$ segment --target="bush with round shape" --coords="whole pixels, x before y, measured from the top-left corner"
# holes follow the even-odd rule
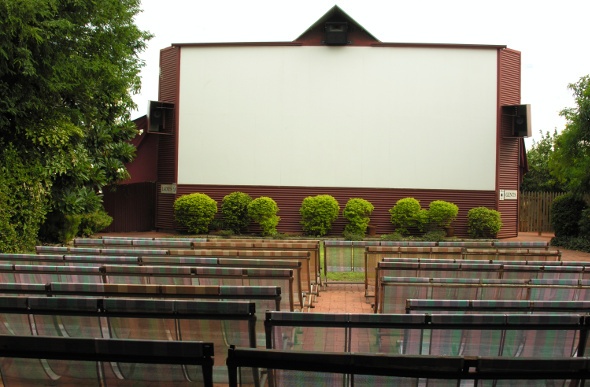
[[[468,234],[474,238],[495,238],[502,226],[501,216],[500,212],[484,207],[477,207],[469,210],[467,215],[468,221]]]
[[[337,219],[340,209],[339,204],[333,196],[329,195],[308,196],[303,200],[299,211],[302,218],[301,222],[303,230],[305,234],[319,237],[327,235],[331,229],[333,222]]]
[[[278,234],[277,230],[277,226],[280,220],[280,217],[276,215],[279,210],[278,206],[272,198],[263,196],[255,199],[250,202],[248,206],[248,215],[252,220],[260,225],[262,233],[262,236],[268,236],[272,237]]]
[[[370,221],[370,217],[375,207],[367,200],[360,198],[352,198],[348,200],[342,215],[348,220],[348,224],[344,227],[347,234],[360,235],[365,236],[366,234],[367,227]]]
[[[207,195],[202,193],[195,193],[181,196],[174,201],[174,211],[175,219],[179,225],[187,229],[189,233],[201,234],[208,233],[209,225],[214,218],[217,211],[217,202]]]
[[[250,222],[250,219],[248,215],[248,206],[253,199],[248,194],[241,192],[232,192],[222,198],[221,211],[224,220],[223,227],[234,232],[236,234],[240,234],[246,230]]]
[[[579,224],[583,211],[586,207],[585,202],[571,193],[568,193],[556,198],[553,202],[551,208],[551,223],[556,237],[578,236],[579,232]]]
[[[396,205],[389,210],[391,222],[395,228],[397,232],[405,235],[409,234],[409,229],[413,227],[421,228],[423,217],[421,211],[422,209],[419,201],[414,198],[409,197],[401,199],[396,202]]]
[[[428,219],[429,223],[433,228],[437,229],[443,229],[449,227],[452,222],[457,218],[459,207],[453,203],[441,200],[435,200],[430,203],[428,213]]]

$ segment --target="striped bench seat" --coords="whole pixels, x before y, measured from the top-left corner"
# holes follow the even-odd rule
[[[406,302],[406,313],[448,313],[452,312],[475,313],[524,313],[528,314],[533,313],[568,313],[585,314],[590,313],[590,301],[541,301],[519,300],[442,300],[420,299],[408,299]]]
[[[331,385],[396,386],[415,385],[441,386],[500,385],[505,386],[528,385],[563,385],[583,383],[590,375],[588,358],[538,359],[495,357],[420,356],[346,353],[300,352],[265,349],[233,348],[229,350],[227,359],[230,387],[246,386],[238,376],[259,369],[271,370],[268,376],[270,385],[278,386],[311,385]]]
[[[461,247],[415,246],[382,246],[372,247],[370,246],[365,249],[365,297],[373,296],[375,287],[377,283],[377,279],[375,276],[375,270],[378,263],[386,257],[409,258],[432,259],[461,259],[463,250]]]
[[[0,376],[4,386],[22,386],[61,385],[68,386],[91,385],[103,386],[108,385],[146,385],[151,382],[161,385],[192,386],[196,384],[208,387],[213,387],[213,359],[214,351],[212,343],[191,341],[121,340],[107,339],[55,337],[22,336],[4,335],[0,337],[0,345],[3,349],[0,359]]]
[[[0,297],[0,327],[4,326],[16,330],[38,336],[122,339],[127,340],[210,341],[218,353],[225,353],[230,345],[241,347],[256,347],[255,306],[254,302],[233,301],[143,300],[122,298],[32,297]],[[228,378],[223,356],[215,357],[213,378],[215,383],[223,383]],[[261,331],[260,343],[264,346],[264,331]]]
[[[382,313],[403,313],[407,299],[429,299],[500,300],[562,301],[589,300],[590,282],[586,280],[548,279],[513,280],[509,279],[486,279],[399,277],[382,277],[378,295],[375,306],[375,312]]]
[[[407,314],[309,314],[282,312],[266,312],[267,348],[294,351],[379,353],[414,355],[481,356],[564,358],[582,356],[585,352],[590,321],[588,316],[570,313],[540,314],[504,313],[476,313],[470,314],[458,313],[436,314],[423,313]]]

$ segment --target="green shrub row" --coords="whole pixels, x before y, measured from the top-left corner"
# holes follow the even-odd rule
[[[280,218],[277,214],[279,209],[275,201],[268,197],[262,197],[252,200],[250,196],[241,192],[234,192],[224,197],[221,208],[224,219],[220,227],[239,234],[245,231],[250,221],[256,222],[260,225],[263,236],[277,236],[277,228]],[[216,201],[204,193],[195,193],[181,196],[174,201],[174,214],[176,222],[190,233],[203,234],[208,232],[218,210]]]
[[[422,232],[441,231],[450,226],[457,216],[459,208],[453,203],[440,200],[431,201],[427,210],[422,208],[419,201],[414,198],[409,197],[403,198],[397,201],[395,206],[389,210],[391,222],[399,233],[403,235],[408,235],[414,229]]]
[[[301,223],[304,233],[311,236],[321,237],[327,235],[331,229],[334,221],[337,219],[340,211],[340,206],[336,199],[330,195],[309,196],[304,199],[300,208],[300,213],[302,217]],[[375,207],[367,200],[360,198],[350,198],[343,211],[344,218],[348,221],[344,231],[344,235],[348,240],[357,239],[361,239],[365,237],[367,228],[370,221],[370,216]]]
[[[179,197],[174,204],[174,212],[177,223],[192,233],[206,233],[214,227],[224,230],[227,235],[240,234],[246,231],[250,221],[258,223],[263,236],[278,237],[277,227],[281,218],[277,214],[279,210],[276,202],[271,198],[263,196],[253,200],[249,195],[241,192],[234,192],[224,197],[221,205],[222,219],[214,219],[217,212],[217,202],[205,194],[195,193]],[[427,209],[422,208],[419,201],[414,198],[409,197],[401,199],[389,210],[391,222],[397,231],[388,238],[404,237],[415,231],[425,233],[431,240],[443,240],[445,231],[457,217],[459,208],[455,204],[441,200],[432,201]],[[321,237],[327,235],[340,212],[340,205],[332,195],[307,196],[302,202],[300,209],[302,229],[307,236]],[[347,221],[343,234],[347,240],[357,240],[365,237],[374,207],[369,201],[361,198],[350,198],[341,214]],[[471,237],[495,237],[502,226],[500,212],[483,207],[472,208],[468,213],[468,232]]]

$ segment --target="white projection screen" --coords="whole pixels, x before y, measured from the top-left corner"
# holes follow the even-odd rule
[[[491,190],[495,189],[497,96],[497,51],[493,49],[401,47],[253,46],[183,46],[180,59],[178,184],[436,189],[471,190]]]

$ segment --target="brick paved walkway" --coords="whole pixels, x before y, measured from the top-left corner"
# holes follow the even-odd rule
[[[364,284],[340,284],[332,282],[327,286],[322,288],[319,297],[316,298],[315,307],[308,310],[314,313],[372,313],[371,303],[374,301],[374,297],[366,298],[364,295]]]

